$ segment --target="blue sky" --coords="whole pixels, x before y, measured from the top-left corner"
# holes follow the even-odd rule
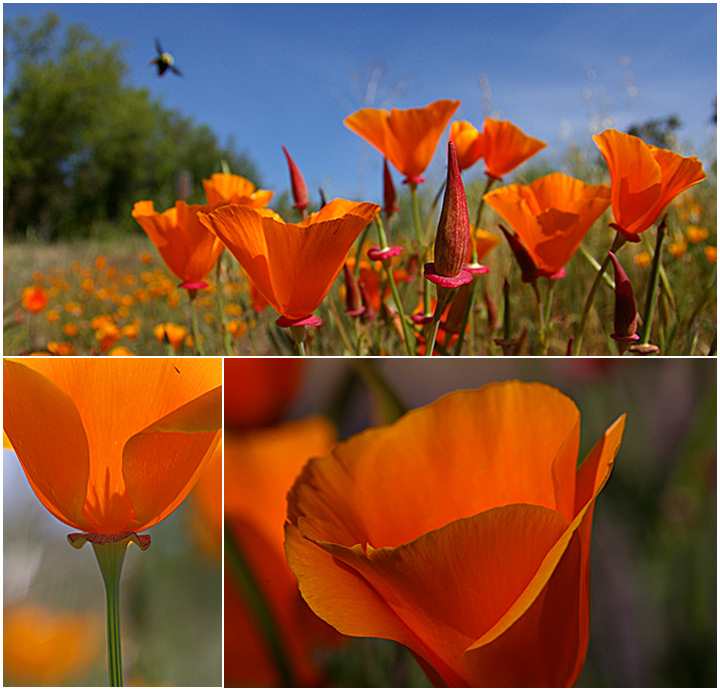
[[[311,191],[322,185],[328,196],[380,200],[381,156],[341,124],[344,117],[363,106],[368,78],[376,66],[383,65],[373,107],[415,108],[444,97],[463,101],[454,118],[467,119],[480,128],[486,114],[479,76],[488,78],[492,114],[510,120],[529,134],[549,143],[544,155],[557,158],[566,150],[568,139],[587,145],[591,134],[606,128],[597,118],[603,109],[618,129],[655,117],[677,114],[684,125],[680,138],[689,145],[685,153],[705,154],[713,146],[712,103],[717,91],[717,9],[715,4],[263,4],[3,4],[5,22],[23,14],[38,17],[53,8],[65,23],[81,22],[108,43],[121,40],[130,84],[147,87],[167,105],[211,127],[223,142],[232,135],[239,150],[246,150],[261,172],[263,187],[279,192],[290,187],[281,144],[286,146],[303,173]],[[150,64],[156,35],[185,75],[156,77]],[[444,150],[441,145],[428,172],[439,180],[443,176]],[[484,170],[481,163],[468,173],[477,176]]]

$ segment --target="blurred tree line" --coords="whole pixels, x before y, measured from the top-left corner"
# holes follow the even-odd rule
[[[174,205],[177,198],[187,198],[188,202],[204,203],[201,179],[219,171],[224,160],[232,172],[246,176],[259,185],[257,170],[246,154],[235,152],[232,140],[222,147],[210,128],[167,108],[145,88],[134,88],[123,83],[129,69],[121,57],[121,44],[117,41],[109,47],[80,24],[69,25],[62,34],[58,15],[51,13],[36,22],[26,17],[4,24],[3,73],[12,65],[11,79],[4,89],[3,152],[4,237],[36,237],[46,240],[74,237],[95,237],[110,229],[141,231],[129,214],[135,201],[151,198],[159,211]]]

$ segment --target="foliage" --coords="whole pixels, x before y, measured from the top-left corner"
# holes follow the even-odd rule
[[[215,173],[224,159],[233,170],[257,180],[257,173],[247,155],[236,153],[231,142],[222,147],[209,127],[195,124],[192,119],[165,107],[146,90],[124,84],[128,69],[122,58],[122,45],[116,42],[108,46],[81,25],[70,25],[61,34],[58,15],[49,14],[36,23],[24,17],[4,26],[4,68],[13,67],[4,101],[4,225],[6,236],[38,236],[44,240],[75,236],[96,236],[109,224],[119,224],[122,230],[140,231],[129,215],[137,199],[153,199],[160,209],[174,205],[181,176],[191,183],[188,201],[202,200],[201,179]]]

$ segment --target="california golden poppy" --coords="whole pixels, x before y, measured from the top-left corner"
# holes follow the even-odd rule
[[[38,286],[29,286],[23,290],[21,301],[23,308],[31,314],[38,314],[44,310],[47,306],[49,301],[47,292],[42,288]]]
[[[83,532],[114,535],[145,530],[160,522],[179,506],[196,481],[204,463],[219,442],[221,425],[221,361],[217,359],[140,359],[132,358],[66,359],[56,359],[4,360],[4,428],[36,496],[56,519]]]
[[[595,500],[608,478],[621,441],[625,416],[612,424],[578,469],[577,462],[581,416],[571,399],[543,384],[512,381],[450,394],[425,407],[406,414],[392,425],[371,429],[335,446],[327,457],[309,460],[289,494],[285,551],[304,598],[316,614],[346,635],[388,638],[408,646],[433,683],[451,686],[572,686],[583,669],[589,634],[589,557],[591,524]]]
[[[272,198],[274,193],[270,191],[258,189],[252,182],[241,176],[228,173],[216,173],[211,175],[209,180],[203,179],[202,184],[209,204],[213,205],[224,202],[249,206],[253,208],[265,208]]]
[[[323,674],[313,659],[313,651],[319,646],[336,645],[340,638],[335,631],[313,614],[299,596],[297,583],[284,558],[283,543],[283,524],[286,511],[286,494],[308,457],[327,454],[335,439],[335,430],[330,422],[320,417],[225,434],[225,514],[226,526],[242,550],[243,558],[251,570],[274,619],[291,675],[298,686],[318,686]],[[243,592],[239,590],[232,570],[228,568],[225,579],[225,680],[228,685],[277,686],[283,682],[271,651],[248,606]]]
[[[601,185],[591,186],[579,180],[559,173],[553,173],[535,180],[528,185],[516,184],[497,189],[484,195],[484,199],[513,229],[535,264],[537,275],[553,276],[559,273],[576,252],[589,229],[610,204],[610,188]]]
[[[198,213],[213,210],[213,205],[188,205],[183,201],[177,201],[175,206],[161,213],[155,211],[153,201],[140,201],[135,204],[132,213],[133,218],[140,224],[160,253],[168,268],[181,282],[180,286],[190,289],[204,288],[207,284],[203,280],[216,263],[223,249],[223,244],[198,221]]]
[[[225,245],[241,264],[256,287],[280,315],[291,320],[298,320],[309,316],[320,305],[342,268],[348,251],[359,234],[371,221],[380,208],[377,204],[352,202],[336,198],[297,224],[287,223],[277,214],[267,209],[254,209],[233,205],[222,206],[209,213],[202,213],[197,217]]]
[[[629,241],[638,241],[638,235],[656,222],[664,209],[678,195],[706,178],[701,162],[695,157],[683,157],[671,151],[650,146],[637,137],[611,129],[593,137],[605,160],[610,173],[612,196],[612,206],[615,223],[610,224]]]
[[[391,164],[411,182],[423,182],[421,175],[430,164],[441,135],[453,114],[460,105],[460,101],[440,100],[421,108],[387,110],[371,108],[364,108],[348,116],[343,122],[351,130],[363,138],[380,151]]]
[[[482,144],[487,176],[499,179],[513,170],[548,145],[544,142],[524,134],[519,128],[508,121],[500,121],[487,117],[484,123]]]
[[[457,154],[459,167],[461,171],[470,167],[476,163],[483,155],[484,147],[483,145],[484,137],[483,133],[478,131],[470,122],[464,121],[454,121],[451,126],[449,140],[455,143]]]

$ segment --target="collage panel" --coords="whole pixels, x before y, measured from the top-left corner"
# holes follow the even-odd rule
[[[3,686],[222,686],[222,560],[221,537],[222,364],[219,358],[5,358],[3,364],[3,623],[4,629]]]
[[[716,506],[716,359],[460,359],[316,359],[225,359],[225,579],[224,686],[484,687],[647,686],[712,685],[715,678]]]

